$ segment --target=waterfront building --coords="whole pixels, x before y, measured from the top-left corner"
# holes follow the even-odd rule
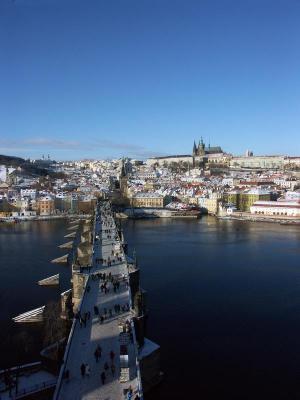
[[[54,200],[49,196],[45,196],[40,198],[37,200],[37,210],[39,215],[43,216],[52,215],[54,212]]]
[[[134,194],[131,199],[131,205],[132,207],[149,208],[163,208],[168,202],[167,196],[164,196],[160,194],[147,192],[141,192]]]
[[[54,200],[55,204],[55,209],[61,212],[68,212],[71,208],[71,194],[57,193]]]
[[[96,201],[97,202],[96,198],[90,198],[86,197],[88,198],[84,198],[78,201],[78,211],[79,213],[88,214],[92,213],[96,205]]]
[[[218,213],[219,203],[221,202],[222,198],[222,194],[218,192],[213,192],[215,193],[211,193],[208,197],[203,196],[198,198],[198,205],[205,211],[209,214],[211,214],[215,215]]]
[[[228,203],[233,204],[238,210],[243,211],[250,211],[250,207],[257,201],[262,200],[271,200],[271,192],[268,190],[260,188],[252,188],[254,189],[247,190],[241,191],[243,190],[233,190],[225,194],[225,202]]]
[[[250,208],[251,215],[252,214],[276,216],[300,217],[300,202],[294,201],[293,202],[287,201],[256,201]]]

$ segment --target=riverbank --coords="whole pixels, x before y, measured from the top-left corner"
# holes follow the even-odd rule
[[[63,214],[61,215],[57,215],[37,216],[28,216],[8,217],[4,217],[0,218],[0,223],[16,223],[28,221],[47,221],[51,220],[70,219],[85,219],[90,217],[92,215],[88,214],[71,214],[73,215],[67,214]]]
[[[299,225],[300,227],[300,218],[293,217],[279,216],[277,217],[265,215],[264,216],[260,215],[259,216],[244,212],[239,212],[241,213],[234,213],[233,215],[219,216],[215,216],[219,219],[224,220],[235,220],[239,221],[258,222],[268,222],[277,223],[283,225]]]
[[[124,209],[122,213],[118,213],[117,218],[143,219],[160,218],[198,218],[201,216],[201,212],[197,210],[178,210],[162,208],[150,208],[144,207],[142,208],[128,208]]]

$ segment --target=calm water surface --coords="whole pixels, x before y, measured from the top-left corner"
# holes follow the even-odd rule
[[[141,283],[147,291],[150,313],[147,336],[161,344],[161,358],[165,379],[164,383],[150,396],[151,400],[158,399],[288,399],[300,399],[299,379],[300,375],[300,228],[272,224],[219,221],[209,217],[198,221],[180,220],[128,221],[124,230],[130,244],[136,248],[141,271]]]
[[[206,217],[199,220],[171,220],[127,221],[123,223],[125,235],[131,249],[136,248],[141,274],[141,284],[147,290],[149,311],[148,337],[161,345],[161,360],[165,378],[163,383],[148,396],[148,400],[161,399],[296,399],[300,398],[299,380],[300,374],[300,354],[299,350],[300,326],[300,228],[272,224],[222,221]],[[18,223],[13,226],[0,226],[0,338],[1,366],[11,360],[14,353],[14,335],[18,335],[24,328],[16,328],[10,322],[11,316],[59,298],[59,293],[70,287],[70,273],[67,267],[48,263],[51,259],[63,253],[56,246],[63,242],[66,229],[64,221]],[[62,282],[60,288],[56,289],[38,287],[35,281],[57,272],[61,273]],[[31,329],[26,333],[36,339],[31,354],[38,356],[39,329]]]
[[[67,241],[64,237],[66,233],[66,220],[54,220],[52,221],[41,221],[23,222],[16,224],[0,224],[0,300],[1,304],[0,313],[0,368],[15,365],[19,359],[24,362],[38,359],[39,351],[42,345],[42,330],[34,325],[30,326],[15,324],[10,319],[21,313],[46,304],[51,301],[56,301],[60,299],[60,293],[70,287],[70,269],[63,265],[51,264],[50,260],[65,253],[56,246]],[[37,285],[37,281],[60,272],[60,287],[42,287]],[[28,342],[28,348],[23,349],[23,342]]]

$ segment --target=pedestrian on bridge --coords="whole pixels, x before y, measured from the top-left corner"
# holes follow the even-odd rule
[[[101,315],[99,315],[99,323],[102,324],[103,324],[104,320],[104,317]]]
[[[84,379],[86,368],[86,367],[84,363],[82,363],[80,368],[81,372],[82,379],[83,377]]]
[[[89,378],[91,371],[90,367],[88,363],[86,363],[85,366],[85,372],[86,376],[88,376]]]
[[[103,371],[101,374],[101,379],[103,386],[105,384],[106,376],[105,372]]]
[[[110,356],[112,363],[113,363],[115,355],[115,352],[114,354],[113,350],[110,351]]]
[[[95,358],[96,362],[97,363],[98,363],[100,356],[101,358],[101,353],[99,352],[98,347],[97,347],[94,353]]]
[[[115,375],[115,367],[113,363],[111,366],[111,371],[113,378]]]

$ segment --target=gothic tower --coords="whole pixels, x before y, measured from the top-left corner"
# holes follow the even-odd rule
[[[119,178],[120,186],[120,191],[122,195],[122,196],[127,197],[128,181],[128,180],[125,168],[124,159],[122,159],[122,164],[121,173]]]
[[[200,156],[204,156],[205,154],[205,145],[203,141],[203,140],[202,136],[200,142],[199,140],[198,151],[198,155]]]

